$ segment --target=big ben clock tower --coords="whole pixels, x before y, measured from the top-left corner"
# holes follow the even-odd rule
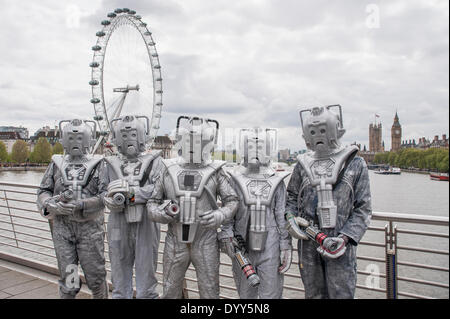
[[[399,120],[397,112],[396,113],[394,118],[394,122],[391,129],[391,151],[397,151],[400,149],[401,145],[401,141],[402,129]]]

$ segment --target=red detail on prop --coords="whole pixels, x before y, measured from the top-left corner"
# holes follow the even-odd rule
[[[248,277],[253,274],[256,273],[253,268],[252,266],[248,265],[244,267],[243,270],[246,276],[247,277]]]
[[[326,237],[328,236],[323,233],[319,233],[316,237],[316,240],[321,246],[324,240],[324,239],[328,238]]]
[[[342,250],[345,246],[345,241],[337,250],[333,251],[331,251],[327,249],[325,250],[331,254],[334,254],[332,255],[336,254]]]

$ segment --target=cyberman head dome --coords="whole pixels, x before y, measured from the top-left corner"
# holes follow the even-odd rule
[[[276,153],[277,137],[277,131],[273,129],[251,128],[253,129],[242,129],[240,132],[240,152],[243,159],[243,166],[251,168],[258,168],[261,166],[268,166]]]
[[[177,120],[176,135],[176,139],[180,146],[179,153],[186,163],[193,164],[205,164],[211,160],[211,154],[217,144],[218,136],[219,123],[215,120],[196,117],[180,116]],[[183,126],[181,128],[180,125],[182,120],[184,120]]]
[[[71,120],[64,120],[59,122],[59,129],[62,135],[61,139],[61,143],[65,151],[65,154],[72,156],[81,156],[89,153],[89,149],[95,144],[96,123],[93,121],[77,119]],[[92,123],[93,127],[88,124],[86,123]],[[64,123],[68,123],[63,126],[61,125]]]
[[[340,147],[340,138],[344,135],[345,131],[343,127],[342,114],[342,109],[340,105],[332,105],[324,107],[315,107],[311,109],[305,109],[300,111],[300,118],[303,131],[303,135],[307,148],[313,151],[324,155],[332,153]],[[329,110],[336,107],[339,108],[339,115]],[[305,120],[304,118],[304,113],[310,113]]]
[[[111,121],[112,127],[112,143],[117,146],[118,152],[128,157],[137,157],[138,155],[146,150],[146,144],[149,140],[149,118],[145,116],[126,115]],[[141,118],[146,120],[146,125],[141,119]]]

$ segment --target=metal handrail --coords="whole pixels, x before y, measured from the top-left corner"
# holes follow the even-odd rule
[[[43,233],[50,234],[47,221],[39,216],[35,205],[33,209],[29,207],[35,203],[36,193],[20,191],[24,188],[38,190],[38,185],[0,182],[1,191],[0,203],[5,200],[5,205],[0,204],[0,225],[9,225],[10,229],[2,227],[0,229],[3,233],[0,237],[11,241],[6,243],[0,240],[0,247],[6,247],[43,256],[51,259],[54,266],[53,273],[57,273],[56,260],[55,256],[42,251],[42,248],[53,249],[53,247],[42,243],[42,241],[52,242],[51,238],[43,237]],[[371,220],[388,222],[389,227],[395,228],[395,235],[404,234],[422,236],[432,238],[449,238],[448,233],[401,229],[394,227],[394,223],[417,224],[449,227],[449,217],[401,214],[381,212],[373,212]],[[294,256],[291,269],[285,274],[284,295],[289,294],[291,298],[300,298],[304,290],[298,268],[298,262]],[[448,284],[436,281],[397,275],[396,280],[413,284],[430,286],[448,290]],[[399,260],[396,264],[403,267],[412,267],[432,271],[449,272],[448,263],[446,267]],[[429,249],[422,247],[414,247],[403,245],[397,245],[395,240],[396,250],[417,252],[429,254],[447,255],[450,253],[445,250]],[[219,273],[221,281],[219,286],[226,290],[236,291],[232,274],[228,269],[225,273],[222,269]],[[187,269],[195,274],[185,276],[188,283],[184,290],[198,294],[198,290],[191,286],[196,284],[195,269],[192,265]],[[362,255],[358,254],[358,261],[367,262],[374,264],[387,264],[386,259],[370,255]],[[385,248],[393,243],[362,240],[359,245],[373,249]],[[357,283],[357,291],[370,291],[378,293],[387,293],[387,289],[383,287],[370,287]],[[414,298],[430,298],[430,296],[403,291],[398,291],[398,296]],[[367,232],[386,232],[387,227],[370,226]],[[362,269],[358,269],[358,278],[373,276],[372,272]],[[228,267],[232,265],[228,257],[221,258],[220,267]],[[378,272],[377,277],[389,280],[389,274]],[[162,257],[164,242],[161,238],[158,256]],[[221,291],[220,298],[235,298]],[[7,258],[8,253],[0,250],[0,258]],[[15,262],[20,262],[20,258],[11,253]],[[34,198],[21,199],[18,195],[32,197]],[[48,269],[48,264],[44,263],[42,269]],[[18,207],[20,202],[28,207]],[[15,230],[15,226],[22,227],[20,231]],[[15,202],[14,206],[9,205],[10,200]],[[36,221],[44,228],[35,226]],[[6,207],[7,211],[2,213],[1,209]],[[6,236],[5,232],[10,232],[11,236]],[[157,271],[157,275],[162,275],[162,271]],[[8,194],[17,194],[13,197],[9,197]],[[29,248],[30,246],[39,247],[36,249]],[[164,226],[161,232],[166,232]],[[26,226],[26,222],[33,223]],[[35,265],[39,265],[39,261],[36,261]],[[105,254],[109,253],[106,247]],[[163,262],[158,260],[160,266]],[[16,219],[21,219],[20,224]],[[107,265],[109,276],[110,269]],[[27,244],[26,248],[21,244]]]
[[[445,226],[449,226],[449,217],[436,216],[420,215],[413,214],[415,215],[398,213],[378,212],[373,212],[372,216],[372,220],[378,220],[392,222],[398,222],[411,223],[431,225]]]

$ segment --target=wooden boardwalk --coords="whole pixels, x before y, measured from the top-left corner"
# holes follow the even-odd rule
[[[42,279],[42,277],[37,275],[27,274],[13,269],[0,266],[0,299],[59,299],[57,278],[55,277],[50,280]],[[90,299],[91,295],[82,290],[77,296],[77,299]]]

